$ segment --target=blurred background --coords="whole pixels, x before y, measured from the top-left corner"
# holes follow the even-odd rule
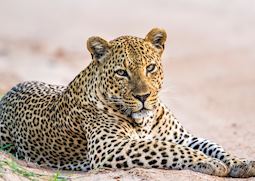
[[[164,102],[169,106],[188,130],[197,135],[211,139],[219,143],[232,152],[240,156],[255,159],[255,77],[255,0],[249,0],[157,0],[109,0],[105,1],[95,0],[91,1],[81,0],[45,0],[41,1],[29,0],[0,0],[0,91],[2,95],[18,82],[36,80],[54,84],[67,85],[91,60],[85,45],[88,38],[95,35],[110,40],[122,35],[130,35],[143,37],[154,27],[162,27],[169,33],[163,59],[165,74],[165,81],[161,96]]]

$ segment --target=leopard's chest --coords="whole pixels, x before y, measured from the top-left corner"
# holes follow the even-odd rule
[[[154,122],[154,120],[150,118],[143,118],[143,120],[141,120],[141,123],[135,127],[135,134],[133,135],[135,139],[146,140],[152,140],[153,138],[152,130]]]

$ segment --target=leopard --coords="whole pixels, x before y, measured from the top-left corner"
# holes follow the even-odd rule
[[[2,97],[0,103],[0,146],[11,145],[11,151],[17,158],[36,163],[36,164],[61,170],[74,170],[87,171],[95,169],[121,169],[125,170],[139,167],[148,169],[153,168],[175,170],[190,170],[206,174],[222,177],[236,177],[243,178],[255,176],[255,161],[240,158],[231,154],[218,144],[207,139],[195,136],[185,129],[166,105],[162,103],[159,94],[163,84],[163,77],[162,56],[167,38],[166,30],[159,28],[153,28],[142,38],[127,35],[108,41],[98,36],[89,37],[86,45],[91,57],[91,62],[66,86],[53,85],[37,81],[29,81],[17,84]]]

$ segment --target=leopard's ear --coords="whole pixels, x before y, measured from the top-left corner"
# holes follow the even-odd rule
[[[146,41],[150,42],[156,49],[157,50],[161,53],[163,52],[165,43],[166,41],[167,35],[165,30],[157,28],[154,28],[146,35],[145,40]]]
[[[98,62],[102,62],[104,58],[108,55],[110,51],[110,47],[109,43],[105,40],[99,37],[90,37],[87,41],[87,48],[91,54],[92,55],[92,59],[98,61]]]

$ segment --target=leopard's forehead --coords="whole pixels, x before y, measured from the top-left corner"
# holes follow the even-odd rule
[[[151,62],[152,61],[156,61],[160,59],[160,56],[156,50],[155,52],[155,50],[150,43],[141,38],[130,36],[123,36],[111,41],[110,42],[112,53],[112,58],[116,64],[125,64],[125,66],[143,66]]]

